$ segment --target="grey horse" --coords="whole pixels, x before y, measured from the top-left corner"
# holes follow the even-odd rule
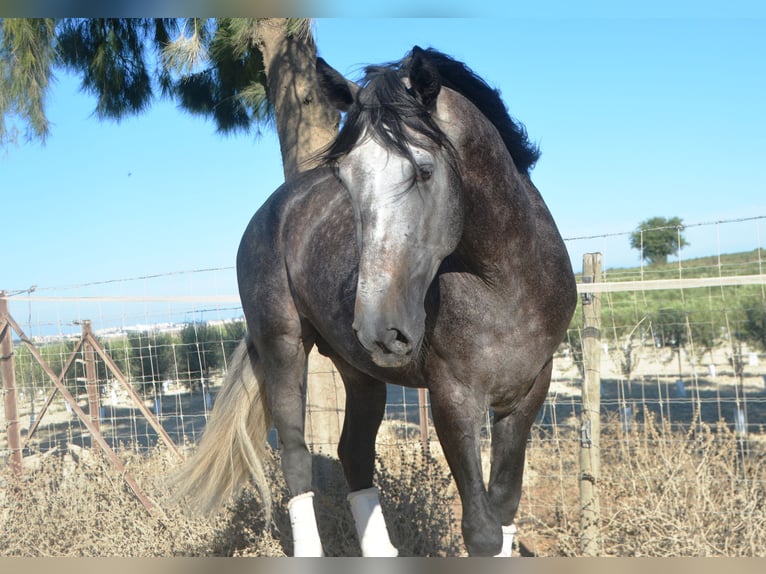
[[[268,508],[272,504],[262,465],[270,424],[278,430],[283,471],[291,497],[289,506],[296,556],[323,556],[313,505],[311,458],[304,436],[307,358],[313,346],[333,360],[346,388],[345,418],[338,452],[350,490],[349,499],[364,556],[395,556],[373,482],[376,434],[384,416],[387,383],[429,389],[434,425],[462,500],[462,534],[470,556],[508,555],[520,498],[526,445],[531,426],[549,388],[553,353],[564,337],[576,305],[576,287],[568,254],[549,210],[528,174],[539,156],[522,126],[510,117],[498,93],[463,64],[435,50],[416,47],[399,62],[368,67],[360,84],[351,83],[318,58],[317,69],[323,92],[346,115],[338,137],[324,153],[324,164],[282,184],[256,213],[244,233],[237,256],[238,286],[249,333],[236,351],[198,451],[182,474],[179,492],[193,494],[201,506],[211,509],[252,478]],[[480,460],[480,428],[490,407],[492,415],[491,468],[487,489]]]

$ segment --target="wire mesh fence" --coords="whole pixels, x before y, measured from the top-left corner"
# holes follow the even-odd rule
[[[766,409],[766,283],[759,233],[754,250],[629,269],[607,269],[600,285],[586,287],[601,296],[600,416],[604,423],[600,444],[606,486],[622,458],[677,450],[677,462],[680,466],[691,436],[698,451],[706,436],[717,436],[735,446],[729,489],[748,481],[765,485],[763,469],[745,476],[746,458],[764,454]],[[10,313],[80,408],[97,422],[104,440],[116,451],[148,452],[161,441],[153,417],[181,449],[193,446],[200,437],[228,366],[227,359],[246,331],[237,298],[229,289],[235,283],[232,269],[223,268],[13,293],[8,298]],[[579,528],[577,452],[582,443],[582,383],[584,375],[582,307],[578,307],[566,338],[555,357],[551,389],[531,433],[519,525],[541,525],[526,544],[543,555],[555,544],[559,553],[577,552],[560,541]],[[56,452],[88,457],[95,442],[92,429],[74,412],[17,333],[13,342],[17,413],[26,465],[33,466],[37,458]],[[341,378],[328,359],[315,352],[310,356],[307,439],[314,452],[334,456],[343,421],[345,398]],[[441,448],[428,418],[428,397],[416,389],[389,387],[387,411],[379,445],[426,444],[437,457]],[[130,390],[99,353],[92,358],[95,375],[88,373],[87,349],[77,348],[86,321],[103,351],[121,372]],[[0,433],[0,457],[5,464],[10,456],[7,434]],[[604,505],[605,513],[626,512],[610,498]],[[483,437],[489,446],[492,413],[488,410]],[[96,380],[96,400],[87,382]],[[597,239],[608,249],[609,236]],[[717,232],[720,222],[703,229]],[[569,240],[570,251],[582,241]],[[5,414],[0,429],[10,424]],[[640,465],[653,464],[646,457]]]
[[[757,250],[726,265],[695,261],[695,267],[684,267],[673,288],[645,290],[653,275],[674,274],[677,270],[606,271],[605,283],[629,285],[629,290],[607,290],[603,293],[602,352],[602,405],[605,415],[615,414],[626,428],[650,412],[674,425],[684,426],[696,420],[713,423],[723,419],[739,432],[757,432],[764,418],[765,362],[762,355],[764,284],[727,284],[727,280],[748,274],[762,280],[762,250]],[[197,295],[190,306],[183,296],[146,295],[136,298],[103,293],[105,285],[125,286],[120,282],[85,285],[84,289],[102,288],[100,296],[62,294],[9,298],[14,315],[26,318],[25,330],[56,373],[60,373],[79,336],[84,313],[93,312],[94,333],[168,431],[180,443],[197,441],[227,367],[226,360],[246,330],[234,297]],[[578,309],[567,337],[555,359],[553,381],[549,397],[538,418],[540,427],[548,431],[579,418],[579,390],[583,372],[581,352],[582,312]],[[97,357],[101,420],[114,431],[115,441],[145,447],[155,440],[152,429],[134,416],[135,405]],[[30,427],[52,387],[32,355],[17,340],[15,356],[19,405],[24,429]],[[43,450],[61,438],[87,447],[87,433],[60,396],[54,398],[40,432],[38,446]],[[344,399],[339,376],[329,361],[314,354],[310,365],[315,395],[333,394],[329,408],[342,414]],[[421,423],[417,390],[390,387],[387,417],[417,429]],[[85,361],[78,356],[63,380],[84,399]],[[684,273],[723,279],[718,286],[686,286]],[[74,301],[79,311],[70,321],[49,318]],[[144,290],[155,278],[142,278]],[[119,315],[122,325],[114,326],[113,318]],[[193,275],[218,274],[221,269]]]

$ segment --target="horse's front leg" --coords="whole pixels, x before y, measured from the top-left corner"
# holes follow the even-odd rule
[[[442,373],[438,380],[430,387],[432,412],[436,431],[456,483],[462,502],[462,532],[465,545],[471,556],[493,556],[500,552],[502,545],[502,534],[500,520],[490,503],[484,484],[481,466],[480,441],[480,425],[485,411],[484,406],[472,389]]]
[[[282,470],[290,493],[292,497],[288,503],[294,546],[293,554],[297,557],[317,557],[324,556],[315,516],[312,485],[312,464],[304,433],[305,426],[307,365],[307,351],[300,337],[284,335],[276,337],[265,337],[255,342],[263,362],[267,399],[273,423],[278,433],[281,450]]]
[[[532,424],[547,394],[550,382],[553,362],[549,361],[537,376],[527,395],[510,410],[496,408],[492,430],[492,460],[489,485],[489,495],[492,506],[498,512],[503,528],[503,546],[500,556],[510,556],[516,528],[513,523],[520,502],[525,458],[527,442]]]
[[[375,441],[379,427],[384,417],[387,393],[385,384],[360,373],[335,357],[336,365],[341,373],[346,389],[346,408],[343,429],[338,449],[338,453],[351,491],[348,496],[363,557],[394,557],[398,555],[397,549],[391,543],[379,500],[378,491],[373,484],[375,461]]]

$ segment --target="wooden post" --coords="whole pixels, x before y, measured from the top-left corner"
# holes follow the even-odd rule
[[[419,419],[420,432],[422,445],[425,453],[429,453],[428,413],[427,396],[427,389],[418,389]]]
[[[20,477],[22,473],[22,455],[17,403],[13,346],[12,339],[12,329],[9,320],[9,314],[6,295],[6,291],[0,291],[0,375],[3,381],[3,387],[6,428],[8,438],[9,456],[10,465],[15,476]]]
[[[598,489],[600,472],[600,387],[601,335],[600,330],[601,298],[600,293],[584,292],[582,296],[583,322],[582,345],[584,368],[584,377],[582,389],[582,405],[580,463],[581,541],[583,556],[598,556],[600,551],[600,506]],[[583,263],[583,283],[599,283],[602,279],[601,253],[584,254]]]
[[[344,407],[346,400],[345,390],[342,381],[330,359],[321,355],[315,347],[308,356],[307,371],[307,385],[306,440],[311,445],[312,453],[337,459],[337,452],[344,421]]]
[[[89,320],[82,321],[82,338],[85,342],[83,346],[83,351],[85,363],[86,379],[86,384],[88,399],[89,415],[94,427],[100,431],[100,402],[96,367],[95,362],[95,355],[93,347],[88,339],[88,335],[92,335],[91,324]]]

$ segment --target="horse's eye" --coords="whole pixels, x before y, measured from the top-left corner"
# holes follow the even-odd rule
[[[433,170],[431,166],[422,166],[418,168],[418,172],[416,178],[417,182],[427,182],[432,178],[433,174]]]

